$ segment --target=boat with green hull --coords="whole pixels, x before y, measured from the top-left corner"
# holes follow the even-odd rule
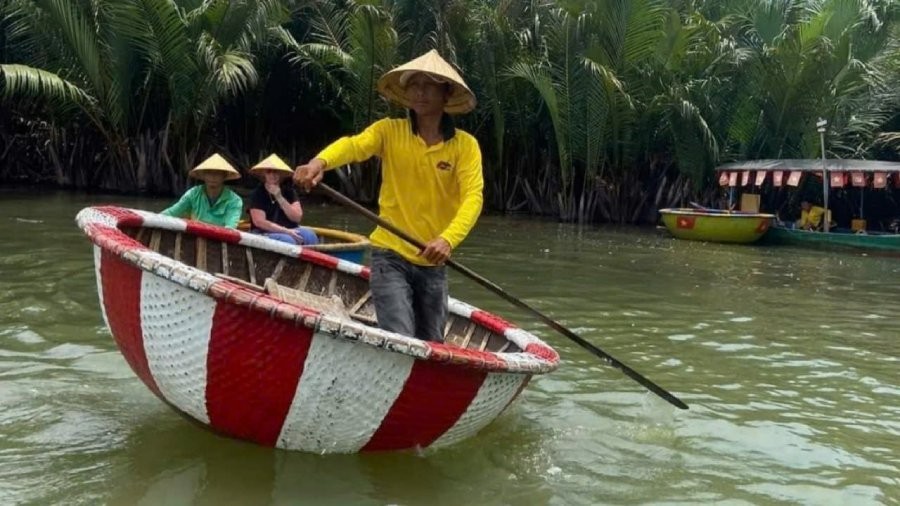
[[[796,229],[779,226],[772,226],[763,238],[761,242],[765,244],[776,244],[814,247],[824,249],[851,249],[881,251],[900,251],[900,234],[874,232],[870,233],[856,233],[844,228],[832,229],[827,233],[819,231]]]
[[[847,250],[851,249],[875,251],[900,251],[900,234],[876,230],[867,230],[866,222],[863,218],[862,199],[860,197],[860,211],[851,228],[836,228],[830,225],[828,202],[829,187],[843,188],[850,178],[852,185],[860,188],[870,185],[874,188],[888,191],[890,178],[894,180],[894,186],[900,187],[900,163],[883,161],[840,159],[809,160],[805,159],[768,159],[727,163],[716,168],[721,186],[729,186],[731,196],[737,188],[754,186],[760,190],[767,180],[771,180],[771,186],[777,188],[785,181],[787,186],[798,187],[802,176],[812,175],[822,178],[824,213],[825,218],[819,230],[808,230],[790,227],[777,220],[766,233],[761,242],[767,244],[779,244],[824,249]]]

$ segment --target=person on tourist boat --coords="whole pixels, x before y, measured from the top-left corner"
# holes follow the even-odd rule
[[[223,227],[236,228],[243,210],[243,202],[240,196],[225,185],[225,181],[240,179],[241,175],[236,169],[219,154],[213,154],[189,172],[189,177],[203,182],[192,187],[174,204],[164,210],[159,214],[182,218],[187,218]]]
[[[813,205],[807,200],[803,200],[801,203],[801,216],[797,224],[797,228],[807,230],[819,230],[822,225],[822,220],[826,210],[822,207]]]
[[[470,134],[455,127],[451,114],[465,113],[474,109],[476,102],[474,95],[454,68],[434,50],[386,73],[377,82],[377,89],[387,99],[408,109],[407,118],[378,120],[357,135],[341,138],[327,147],[307,163],[296,168],[293,181],[308,190],[321,180],[324,171],[377,156],[381,159],[382,181],[379,196],[380,217],[427,245],[421,251],[379,226],[370,237],[372,245],[370,284],[379,326],[384,329],[431,341],[442,341],[448,312],[448,288],[444,263],[476,223],[483,204],[482,156],[477,140]]]
[[[303,216],[303,210],[290,179],[294,172],[278,155],[272,154],[250,169],[250,173],[260,179],[261,183],[250,195],[249,213],[252,225],[251,231],[279,241],[294,244],[314,245],[319,242],[317,235],[310,228],[299,226]]]

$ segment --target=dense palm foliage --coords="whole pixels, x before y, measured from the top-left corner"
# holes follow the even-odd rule
[[[254,53],[272,45],[292,43],[293,39],[281,25],[289,20],[288,11],[277,1],[206,2],[147,0],[128,2],[101,2],[54,0],[14,0],[8,5],[5,20],[7,44],[13,56],[24,62],[1,65],[3,92],[8,104],[25,99],[40,104],[50,123],[48,150],[56,172],[64,175],[60,183],[68,183],[67,174],[75,174],[79,184],[94,184],[128,190],[162,189],[174,187],[184,167],[194,164],[200,150],[208,150],[207,131],[220,104],[255,87],[259,79]],[[93,138],[92,145],[53,142],[52,138],[63,132]]]
[[[897,157],[900,89],[893,85],[900,70],[896,6],[888,0],[692,0],[419,0],[256,0],[9,0],[0,16],[0,90],[4,106],[0,119],[0,179],[49,177],[61,185],[169,192],[180,187],[188,167],[212,150],[221,151],[245,165],[274,150],[298,163],[311,156],[330,139],[352,132],[387,114],[400,114],[374,92],[374,81],[386,70],[433,47],[459,67],[480,100],[477,110],[458,121],[479,138],[484,155],[488,202],[494,209],[551,215],[563,220],[633,222],[652,220],[656,208],[715,193],[711,170],[718,162],[743,158],[815,156],[818,145],[813,125],[818,116],[829,119],[828,147],[836,156]],[[341,173],[341,186],[361,200],[375,199],[378,174],[371,163]]]

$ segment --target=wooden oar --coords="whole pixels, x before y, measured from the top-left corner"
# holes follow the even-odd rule
[[[464,266],[449,258],[446,264],[518,307],[528,311],[539,318],[546,324],[570,339],[596,356],[602,359],[608,364],[620,370],[629,377],[673,405],[681,409],[688,409],[688,405],[672,394],[635,371],[631,368],[552,319],[507,292],[497,285]],[[320,182],[317,186],[334,199],[358,212],[370,220],[420,249],[424,249],[425,245],[339,192]]]

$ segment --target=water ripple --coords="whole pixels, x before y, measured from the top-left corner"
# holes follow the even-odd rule
[[[886,282],[900,273],[897,259],[758,247],[742,247],[677,241],[651,230],[579,227],[486,215],[454,257],[690,403],[691,411],[678,411],[539,321],[456,274],[449,279],[454,295],[507,317],[545,339],[560,351],[564,363],[557,373],[535,379],[515,404],[477,437],[447,449],[415,453],[328,457],[274,451],[226,439],[201,429],[168,410],[134,376],[104,329],[97,303],[90,248],[71,220],[85,204],[121,201],[149,209],[161,209],[167,202],[65,194],[39,195],[11,193],[0,199],[0,232],[6,239],[0,272],[0,503],[77,504],[351,504],[654,504],[884,504],[900,498],[900,385],[897,378],[900,347],[887,301],[900,300],[900,285]],[[363,232],[372,228],[358,217],[332,207],[309,206],[307,219]],[[38,205],[47,213],[36,222],[21,211]]]

